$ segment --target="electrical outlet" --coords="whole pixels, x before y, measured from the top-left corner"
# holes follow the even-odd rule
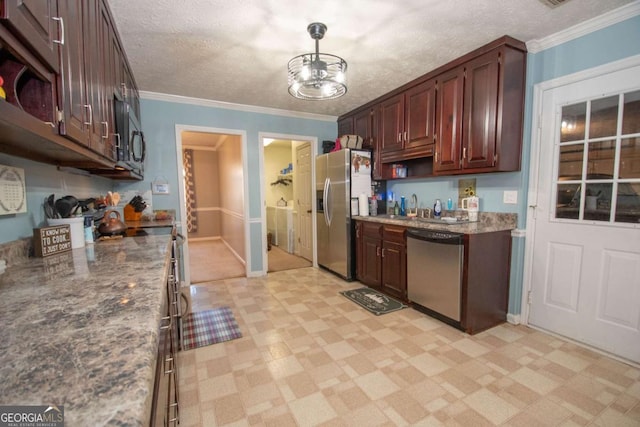
[[[503,196],[503,203],[508,204],[517,204],[517,200],[518,192],[516,191],[504,191]]]

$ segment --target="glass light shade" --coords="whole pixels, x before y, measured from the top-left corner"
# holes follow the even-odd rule
[[[290,60],[288,64],[288,77],[289,93],[296,98],[308,100],[316,100],[335,99],[347,93],[346,78],[347,63],[340,57],[333,55],[321,53],[309,53],[297,56]]]

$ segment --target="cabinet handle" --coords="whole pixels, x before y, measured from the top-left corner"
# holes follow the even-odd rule
[[[462,158],[465,159],[466,159],[466,147],[464,147],[463,150],[463,154]]]
[[[404,133],[404,141],[407,142],[408,140],[408,134],[406,130]]]
[[[398,132],[398,137],[397,142],[400,142],[398,143],[402,142],[402,132],[400,132],[399,134]]]
[[[380,255],[380,247],[376,247],[376,256],[379,257],[380,257],[381,253]]]
[[[65,44],[64,21],[62,17],[52,17],[52,19],[59,22],[60,32],[61,35],[60,40],[52,40],[52,42],[58,44],[63,45]]]
[[[127,99],[127,87],[125,83],[121,83],[122,90],[122,94],[123,98]]]
[[[89,104],[85,104],[84,106],[85,108],[88,112],[89,121],[88,122],[84,122],[85,125],[90,126],[92,125],[92,106]]]
[[[104,139],[108,139],[109,130],[109,126],[107,121],[103,121],[102,123],[104,126],[105,134],[101,137]]]
[[[383,248],[382,251],[382,258],[386,257],[385,256],[385,248]]]
[[[120,134],[116,133],[114,135],[116,138],[116,148],[120,148],[121,146],[121,139]]]
[[[435,151],[434,155],[435,161],[435,163],[438,163],[438,151]]]

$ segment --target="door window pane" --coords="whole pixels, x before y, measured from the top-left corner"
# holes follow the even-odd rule
[[[618,183],[618,192],[616,202],[616,209],[615,222],[640,223],[640,183]]]
[[[582,175],[584,143],[578,144],[566,145],[560,146],[560,155],[558,173],[558,178],[563,179],[581,179]]]
[[[561,115],[562,121],[559,132],[557,176],[556,182],[555,218],[562,219],[606,222],[612,225],[623,223],[640,224],[640,89],[623,94],[618,94],[562,107]],[[589,121],[584,120],[589,110]],[[588,123],[588,133],[584,128]]]
[[[611,136],[615,136],[617,131],[618,108],[619,96],[613,96],[592,101],[591,106],[591,110],[589,138],[597,138]]]
[[[610,217],[612,187],[612,183],[588,183],[586,186],[586,194],[584,208],[584,220],[609,221]]]
[[[579,203],[579,194],[580,184],[558,184],[557,187],[556,214],[556,218],[577,219],[579,218],[579,212],[580,208]]]
[[[640,133],[640,90],[624,94],[624,103],[622,131],[622,135]]]
[[[623,139],[621,140],[621,151],[619,169],[619,178],[624,179],[640,178],[640,137]]]
[[[586,112],[586,102],[562,107],[561,136],[560,142],[574,141],[584,139],[585,122]]]
[[[593,142],[589,143],[588,154],[588,164],[587,177],[593,179],[613,178],[613,174],[615,157],[615,140],[609,140],[607,141]]]

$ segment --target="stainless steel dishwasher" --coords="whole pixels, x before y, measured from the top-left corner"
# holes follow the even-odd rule
[[[464,255],[464,234],[449,232],[419,229],[408,229],[407,234],[407,287],[408,299],[431,311],[447,317],[457,322],[461,321],[461,294],[462,274]]]

